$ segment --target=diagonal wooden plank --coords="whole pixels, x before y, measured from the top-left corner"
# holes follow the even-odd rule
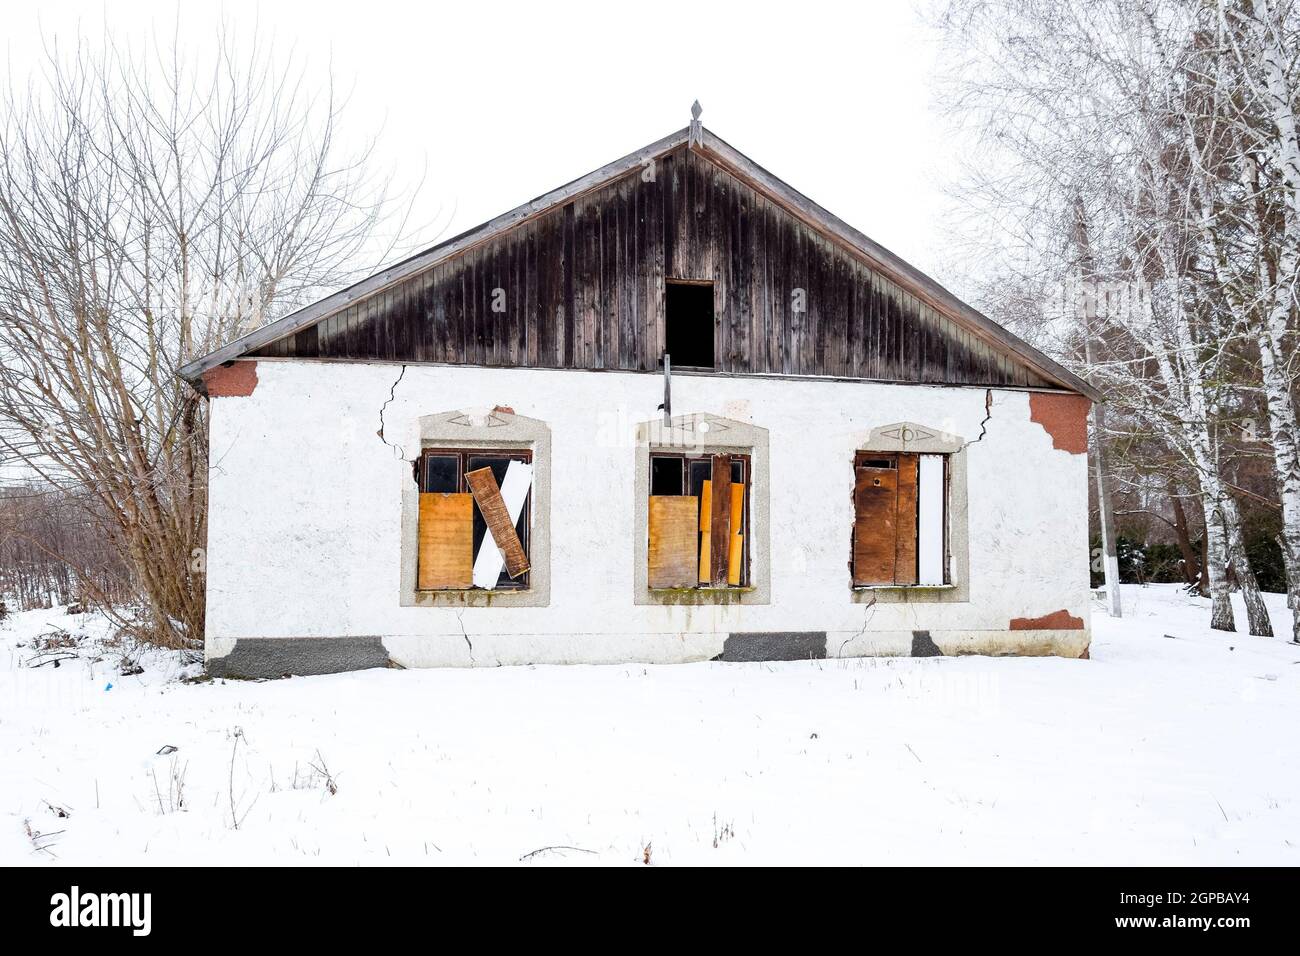
[[[529,561],[514,526],[523,503],[523,496],[518,496],[518,507],[513,518],[490,466],[465,473],[466,481],[483,517],[491,538],[485,537],[480,548],[480,556],[486,552],[489,556],[492,548],[499,550],[508,574],[514,579],[529,570]],[[505,480],[510,483],[510,471],[520,472],[516,466],[521,466],[529,472],[529,485],[531,481],[531,468],[518,462],[511,462]],[[475,571],[476,586],[490,587],[496,582],[484,583],[485,577],[480,576],[477,561]]]

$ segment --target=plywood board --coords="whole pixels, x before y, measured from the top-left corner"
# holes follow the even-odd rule
[[[698,584],[709,584],[711,580],[711,537],[712,515],[712,482],[706,479],[702,484],[699,505]]]
[[[698,499],[694,496],[651,496],[649,500],[648,517],[648,585],[652,588],[687,588],[695,586],[697,572],[696,557],[699,538],[699,522]]]
[[[743,535],[742,534],[745,485],[732,483],[731,488],[731,533],[728,560],[728,586],[740,586],[742,582],[742,572],[744,549]]]
[[[423,493],[419,497],[417,587],[421,590],[466,589],[472,586],[473,533],[472,510],[472,495],[465,494]]]
[[[896,538],[895,527],[897,496],[897,471],[893,469],[858,467],[855,471],[854,503],[855,517],[853,540],[853,583],[858,586],[893,584],[896,555]]]
[[[896,556],[894,583],[901,585],[914,585],[917,581],[917,496],[918,456],[914,454],[900,454],[897,459],[898,481],[896,526]]]
[[[484,468],[467,472],[465,477],[487,528],[473,566],[473,586],[487,589],[495,588],[503,566],[513,579],[529,570],[529,561],[515,528],[532,484],[533,469],[531,464],[511,460],[499,489],[491,468]]]
[[[918,503],[918,583],[922,585],[941,585],[945,583],[946,548],[945,543],[945,455],[919,455]]]

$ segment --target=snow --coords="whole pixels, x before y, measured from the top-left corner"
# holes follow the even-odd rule
[[[1300,749],[1295,745],[1300,648],[1285,641],[1211,632],[1208,605],[1172,586],[1124,587],[1125,619],[1110,621],[1094,604],[1092,658],[869,658],[798,663],[568,666],[374,671],[264,682],[183,682],[198,669],[167,652],[142,653],[143,674],[121,676],[117,649],[95,650],[111,630],[101,617],[42,610],[14,615],[0,627],[0,864],[286,864],[290,863],[609,864],[653,864],[1300,864]],[[76,659],[30,668],[33,637],[57,626],[85,635]],[[1283,595],[1266,595],[1278,633],[1290,633]],[[174,797],[176,777],[183,778],[183,806]]]

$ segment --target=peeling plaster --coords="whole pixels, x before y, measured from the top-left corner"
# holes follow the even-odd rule
[[[209,398],[224,397],[246,397],[252,395],[258,384],[257,361],[237,361],[229,365],[218,366],[205,373],[203,379]]]
[[[827,632],[792,632],[734,632],[727,635],[722,652],[717,659],[724,661],[764,661],[826,659],[827,653]]]
[[[1040,617],[1032,618],[1021,617],[1010,619],[1009,630],[1081,630],[1084,626],[1083,620],[1079,617],[1071,616],[1066,609],[1061,609]]]
[[[943,656],[943,651],[936,645],[928,630],[913,631],[911,657],[924,657]]]
[[[1054,448],[1074,454],[1086,454],[1088,446],[1087,437],[1087,419],[1091,404],[1087,397],[1073,394],[1059,394],[1034,392],[1029,395],[1030,420],[1041,425],[1051,437]]]
[[[259,679],[339,673],[370,668],[385,668],[397,666],[390,658],[380,638],[376,636],[348,636],[328,638],[242,638],[232,642],[229,652],[219,657],[208,655],[205,668],[210,676],[232,679]]]

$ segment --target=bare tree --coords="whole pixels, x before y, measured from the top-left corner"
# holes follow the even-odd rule
[[[1167,0],[1102,0],[1085,6],[1060,0],[955,0],[939,22],[954,41],[953,108],[975,127],[981,147],[965,196],[998,231],[995,243],[1010,250],[1008,272],[1034,276],[1037,286],[1069,288],[1079,271],[1081,223],[1088,239],[1090,285],[1081,295],[1104,301],[1094,331],[1081,318],[1093,313],[1074,304],[1081,290],[1042,310],[1030,334],[1108,391],[1113,420],[1098,441],[1112,441],[1137,428],[1159,438],[1197,483],[1204,520],[1212,627],[1235,629],[1228,588],[1234,578],[1242,593],[1252,634],[1271,635],[1271,627],[1246,550],[1239,509],[1227,473],[1224,437],[1258,395],[1256,349],[1272,342],[1281,368],[1289,367],[1289,337],[1262,335],[1257,292],[1232,294],[1227,276],[1245,273],[1241,248],[1224,245],[1226,214],[1236,226],[1250,208],[1224,188],[1224,170],[1238,169],[1245,128],[1258,121],[1259,110],[1244,122],[1242,84],[1230,68],[1227,22],[1238,14]],[[1275,435],[1294,427],[1294,410],[1270,399],[1270,417]],[[1261,64],[1267,55],[1238,54],[1239,63]],[[1268,46],[1254,34],[1253,49]]]
[[[26,609],[83,603],[89,600],[108,605],[126,604],[131,598],[128,571],[101,531],[102,519],[91,502],[35,485],[16,485],[0,490],[0,597],[14,599],[18,608]],[[75,555],[76,570],[65,555]]]
[[[102,48],[48,49],[43,74],[22,86],[12,82],[0,101],[0,447],[47,487],[88,500],[104,537],[125,565],[144,614],[121,619],[143,638],[170,646],[191,645],[203,634],[207,455],[205,403],[174,375],[178,366],[354,275],[387,211],[386,183],[369,179],[366,152],[340,159],[336,134],[340,109],[330,90],[308,91],[306,73],[256,45],[238,58],[224,35],[212,50],[151,49],[105,41]],[[78,554],[59,555],[76,571]]]

